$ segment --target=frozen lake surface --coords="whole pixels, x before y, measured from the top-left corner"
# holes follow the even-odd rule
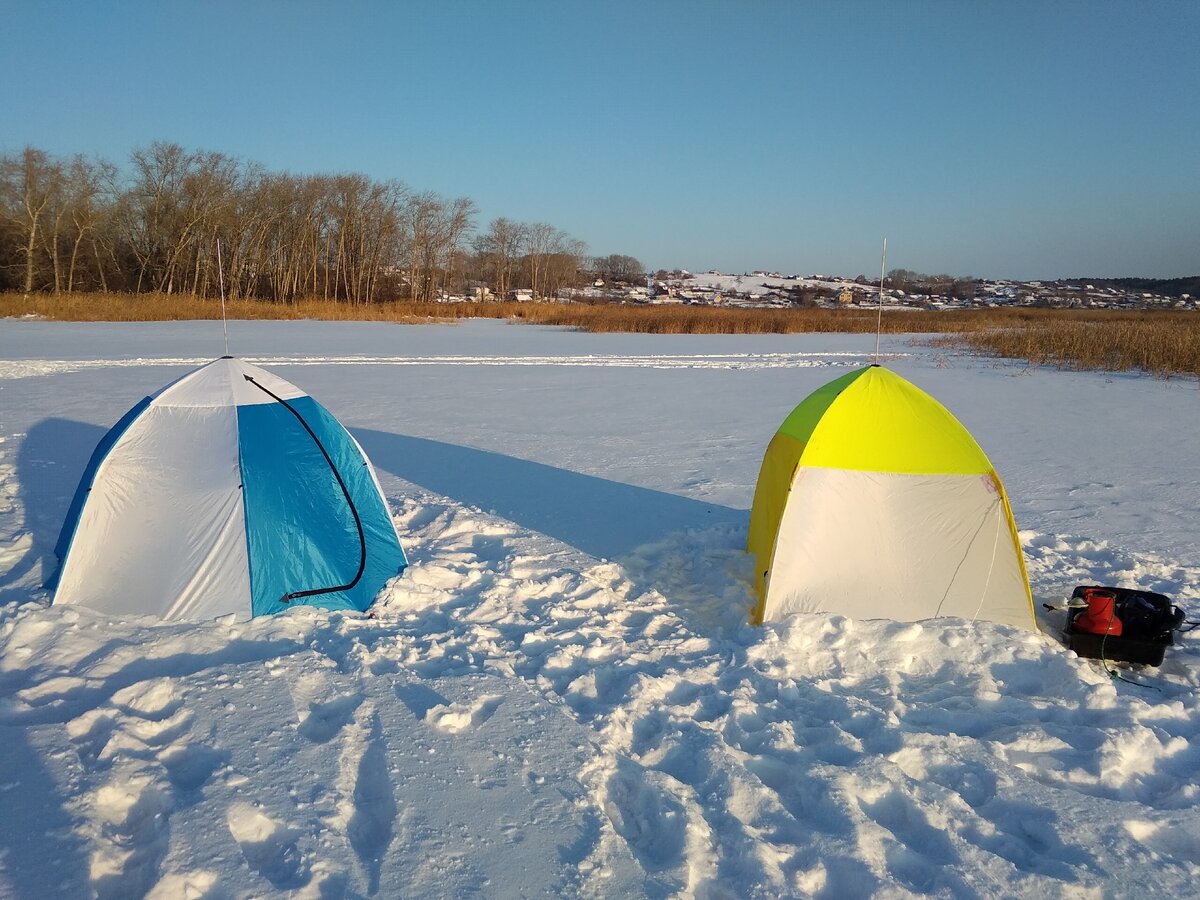
[[[1184,635],[1162,668],[1122,672],[1148,688],[1115,681],[1056,642],[1057,614],[1046,612],[1041,635],[961,619],[903,623],[805,615],[756,630],[743,624],[751,579],[742,545],[761,454],[781,420],[811,390],[871,358],[873,335],[713,336],[593,335],[486,320],[425,327],[366,323],[231,322],[230,351],[295,382],[340,418],[373,459],[413,565],[381,593],[375,618],[301,609],[270,619],[167,625],[50,606],[41,584],[54,568],[53,545],[84,465],[101,434],[141,397],[223,352],[219,323],[73,324],[0,320],[0,760],[0,894],[17,897],[486,896],[1193,896],[1200,869],[1196,640]],[[1160,591],[1200,614],[1200,389],[1195,381],[1052,370],[934,350],[908,335],[884,337],[885,363],[944,403],[975,435],[1007,484],[1038,602],[1058,602],[1078,583],[1122,584]]]

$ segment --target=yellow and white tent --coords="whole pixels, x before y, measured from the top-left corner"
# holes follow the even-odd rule
[[[857,618],[886,618],[909,621],[938,616],[954,616],[1036,628],[1024,560],[1007,496],[998,475],[973,437],[939,402],[894,373],[876,364],[837,378],[808,396],[785,420],[767,448],[755,491],[747,549],[755,556],[757,601],[750,618],[756,625],[798,612],[834,612]]]

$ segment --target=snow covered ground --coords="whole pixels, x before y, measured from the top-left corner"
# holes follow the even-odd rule
[[[773,290],[788,290],[800,288],[820,288],[839,291],[845,288],[863,290],[863,286],[851,280],[834,277],[787,277],[759,272],[750,274],[730,275],[709,272],[689,274],[685,279],[671,279],[671,283],[676,284],[685,290],[709,291],[727,294],[734,293],[761,296]]]
[[[276,618],[187,624],[103,619],[80,609],[49,607],[40,583],[53,567],[52,547],[81,470],[102,432],[144,394],[222,351],[214,323],[86,325],[0,321],[0,897],[694,896],[699,897],[1180,897],[1200,894],[1200,715],[1196,639],[1184,636],[1161,669],[1122,670],[1145,688],[1112,679],[1056,642],[1057,614],[1046,612],[1042,635],[951,619],[909,624],[811,615],[756,629],[743,624],[750,572],[741,549],[760,457],[774,429],[807,392],[868,358],[873,336],[597,336],[490,321],[411,327],[373,324],[231,323],[231,351],[275,370],[319,399],[355,433],[377,467],[413,565],[382,592],[375,618],[298,608]],[[975,434],[1007,482],[1038,601],[1060,601],[1076,583],[1127,584],[1165,592],[1200,613],[1200,389],[1195,382],[1048,370],[936,351],[902,337],[884,339],[890,366],[943,401]]]

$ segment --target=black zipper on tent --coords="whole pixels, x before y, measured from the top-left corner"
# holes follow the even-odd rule
[[[291,412],[303,427],[322,454],[327,464],[334,475],[352,514],[357,530],[360,546],[360,558],[357,571],[352,580],[347,584],[285,593],[281,598],[281,602],[288,603],[292,600],[305,597],[350,590],[358,583],[364,573],[366,561],[366,548],[365,537],[361,519],[344,481],[332,459],[316,435],[300,413],[288,402],[257,382],[250,375],[244,375],[244,379],[271,397]]]

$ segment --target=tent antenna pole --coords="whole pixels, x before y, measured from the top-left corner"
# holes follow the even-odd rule
[[[225,356],[229,355],[228,333],[226,315],[225,292],[223,276],[223,268],[221,250],[221,241],[217,236],[216,245],[220,291],[221,308],[224,339],[224,352]]]
[[[883,302],[884,276],[886,261],[886,237],[884,236],[881,263],[881,271],[878,302],[878,307],[876,341],[874,359],[874,364],[879,366],[880,352],[880,338]]]

